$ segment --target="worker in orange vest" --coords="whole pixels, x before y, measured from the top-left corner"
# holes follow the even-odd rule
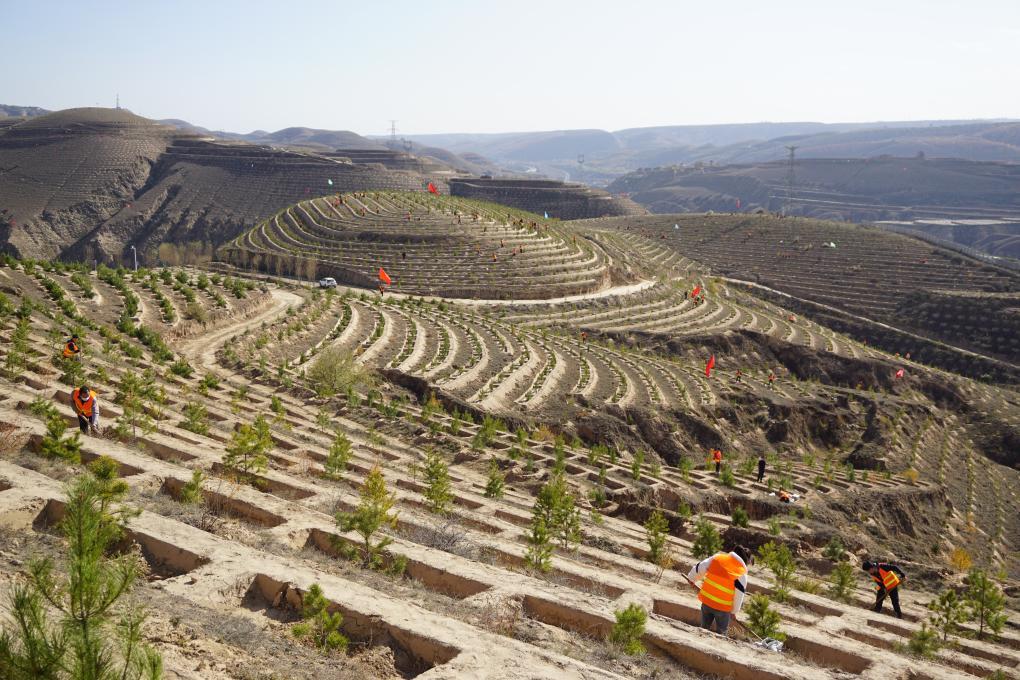
[[[77,335],[72,335],[68,341],[65,344],[62,354],[65,359],[75,358],[80,359],[81,348],[79,344],[79,339]]]
[[[85,384],[72,391],[71,396],[72,407],[77,416],[80,430],[84,434],[88,434],[90,430],[94,434],[99,434],[99,409],[95,392],[89,389]]]
[[[693,582],[702,579],[698,597],[701,602],[701,626],[710,630],[714,622],[716,633],[725,636],[731,619],[735,619],[741,608],[746,590],[748,566],[754,562],[749,549],[738,545],[732,552],[726,553],[721,552],[696,564],[689,572],[688,579]]]
[[[715,473],[718,477],[720,474],[722,461],[723,459],[721,450],[717,449],[714,449],[711,451],[712,459],[715,465]]]
[[[884,599],[888,596],[892,604],[894,612],[897,618],[902,618],[898,595],[898,587],[906,578],[904,573],[898,565],[865,560],[862,564],[862,569],[868,572],[876,584],[876,602],[874,608],[874,612],[882,612]]]

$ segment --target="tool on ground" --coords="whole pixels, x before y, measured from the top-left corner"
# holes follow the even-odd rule
[[[730,619],[746,632],[758,640],[752,644],[774,652],[782,652],[783,648],[783,642],[770,637],[763,638],[759,636],[742,622],[734,616]],[[694,590],[700,592],[701,589],[685,574],[681,574]]]

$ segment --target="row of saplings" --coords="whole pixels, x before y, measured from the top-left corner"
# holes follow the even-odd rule
[[[966,578],[963,592],[949,589],[928,605],[932,614],[903,649],[930,658],[951,636],[965,634],[961,624],[977,621],[979,638],[988,630],[998,635],[1005,624],[1005,601],[1001,589],[984,571],[974,568]],[[580,543],[582,515],[575,496],[566,481],[564,456],[556,455],[549,479],[537,493],[524,559],[529,570],[539,574],[549,572],[555,546],[575,550]],[[362,537],[360,546],[336,538],[336,547],[339,553],[372,569],[383,569],[393,575],[402,575],[407,562],[403,557],[389,554],[390,537],[375,537],[382,529],[396,526],[395,497],[388,492],[380,467],[372,468],[361,487],[359,504],[353,512],[336,514],[338,526],[343,532],[353,531]],[[252,425],[242,425],[235,433],[223,461],[225,467],[242,477],[266,470],[266,454],[273,446],[268,423],[259,415]],[[758,557],[773,575],[772,600],[786,602],[793,587],[816,595],[822,588],[816,581],[796,577],[797,563],[787,544],[772,540],[760,547]],[[448,515],[454,499],[446,461],[439,452],[428,448],[415,474],[421,474],[426,508],[437,515]],[[330,649],[347,645],[337,631],[339,614],[328,612],[321,590],[314,587],[305,594],[305,623],[294,631],[317,641],[320,647]],[[835,565],[830,576],[827,594],[837,600],[850,603],[856,584],[854,570],[838,537],[832,539],[823,552]],[[615,612],[617,620],[609,640],[627,653],[640,653],[647,611],[637,604]],[[669,524],[661,510],[655,510],[644,526],[649,549],[646,558],[658,568],[656,579],[673,566],[675,557],[668,541]],[[749,600],[747,626],[761,638],[785,639],[779,628],[781,615],[771,607],[770,597],[760,593]],[[341,479],[353,454],[350,440],[338,428],[323,466],[325,478]],[[701,560],[723,550],[722,538],[713,524],[701,516],[696,522],[692,556]],[[497,462],[492,459],[484,494],[492,499],[502,497],[505,481]],[[197,499],[202,472],[196,470],[192,481],[182,491],[182,500]],[[601,515],[593,510],[590,521],[600,523]]]
[[[906,650],[929,658],[950,641],[950,636],[964,634],[962,624],[976,620],[979,638],[984,636],[986,629],[998,635],[1005,623],[1005,601],[1000,587],[983,571],[975,568],[967,575],[963,591],[948,589],[928,605],[932,615],[908,641]],[[339,553],[368,567],[401,575],[407,560],[388,554],[389,536],[376,537],[382,529],[396,525],[395,498],[387,489],[380,467],[370,471],[361,489],[359,506],[351,513],[337,513],[337,524],[343,532],[355,531],[362,539],[360,546],[338,538],[335,545]],[[526,566],[535,573],[549,572],[555,543],[564,549],[577,548],[581,539],[581,512],[565,477],[564,456],[556,455],[550,477],[536,497],[525,557]],[[261,415],[251,424],[241,425],[234,433],[223,460],[224,469],[238,480],[259,487],[258,473],[266,471],[273,442],[269,424]],[[816,594],[822,589],[817,582],[796,577],[797,564],[786,543],[771,541],[760,547],[759,558],[773,574],[773,600],[786,602],[793,587]],[[448,513],[453,501],[447,463],[441,454],[429,448],[420,467],[427,509],[442,516]],[[32,408],[47,421],[48,429],[39,446],[44,456],[77,462],[81,459],[78,433],[65,437],[66,422],[40,400]],[[342,645],[333,623],[339,615],[327,612],[321,592],[312,588],[306,595],[305,615],[311,620],[294,631],[317,640],[324,649]],[[663,513],[656,509],[645,524],[648,547],[647,559],[658,567],[657,578],[674,565],[674,556],[668,540],[669,524]],[[834,537],[823,553],[836,564],[830,576],[828,596],[849,603],[855,588],[854,571],[838,538]],[[639,653],[647,612],[638,605],[616,612],[617,622],[610,639],[628,653]],[[747,616],[748,627],[761,637],[783,639],[778,612],[770,607],[770,597],[760,594],[750,599]],[[337,429],[323,468],[325,478],[341,479],[352,456],[352,444],[343,432]],[[722,540],[715,526],[703,517],[695,521],[692,557],[702,559],[722,550]],[[203,472],[197,469],[178,497],[182,502],[193,503],[202,500]],[[493,458],[484,495],[497,499],[503,495],[504,478]],[[599,524],[602,515],[593,510],[590,520]]]

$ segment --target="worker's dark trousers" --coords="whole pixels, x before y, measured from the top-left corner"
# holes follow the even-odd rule
[[[763,468],[759,468],[757,478],[757,482],[760,483],[763,481],[765,469]]]
[[[82,434],[88,434],[90,424],[93,428],[97,428],[98,416],[95,412],[92,415],[88,417],[78,414],[78,424]]]
[[[892,604],[893,610],[898,618],[902,618],[902,614],[900,608],[898,594],[898,586],[887,592]],[[880,589],[876,594],[876,603],[873,611],[880,612],[882,609],[884,600],[887,594],[884,589]]]
[[[702,627],[710,630],[714,621],[717,634],[726,636],[731,617],[731,613],[717,610],[710,607],[702,602],[701,609],[701,617]]]
[[[721,463],[716,461],[715,466],[715,474],[718,476],[720,473],[721,467]]]

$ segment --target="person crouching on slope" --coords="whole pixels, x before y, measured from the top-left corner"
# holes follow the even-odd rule
[[[688,577],[692,582],[703,578],[698,597],[701,602],[701,613],[702,627],[711,630],[714,621],[716,633],[726,636],[731,618],[735,619],[741,608],[746,590],[748,565],[754,562],[748,549],[738,545],[731,553],[719,553],[696,564],[689,572]]]
[[[65,344],[62,354],[64,359],[75,359],[80,360],[81,347],[80,347],[78,335],[72,335]]]
[[[86,385],[83,385],[72,391],[71,396],[72,406],[77,416],[80,430],[84,434],[88,434],[90,428],[93,434],[99,434],[99,409],[95,392],[89,389]]]
[[[876,602],[874,608],[875,612],[882,612],[884,599],[888,595],[893,607],[894,612],[897,618],[902,618],[898,595],[898,587],[906,578],[904,573],[898,565],[878,562],[864,561],[861,568],[868,572],[876,584]]]

